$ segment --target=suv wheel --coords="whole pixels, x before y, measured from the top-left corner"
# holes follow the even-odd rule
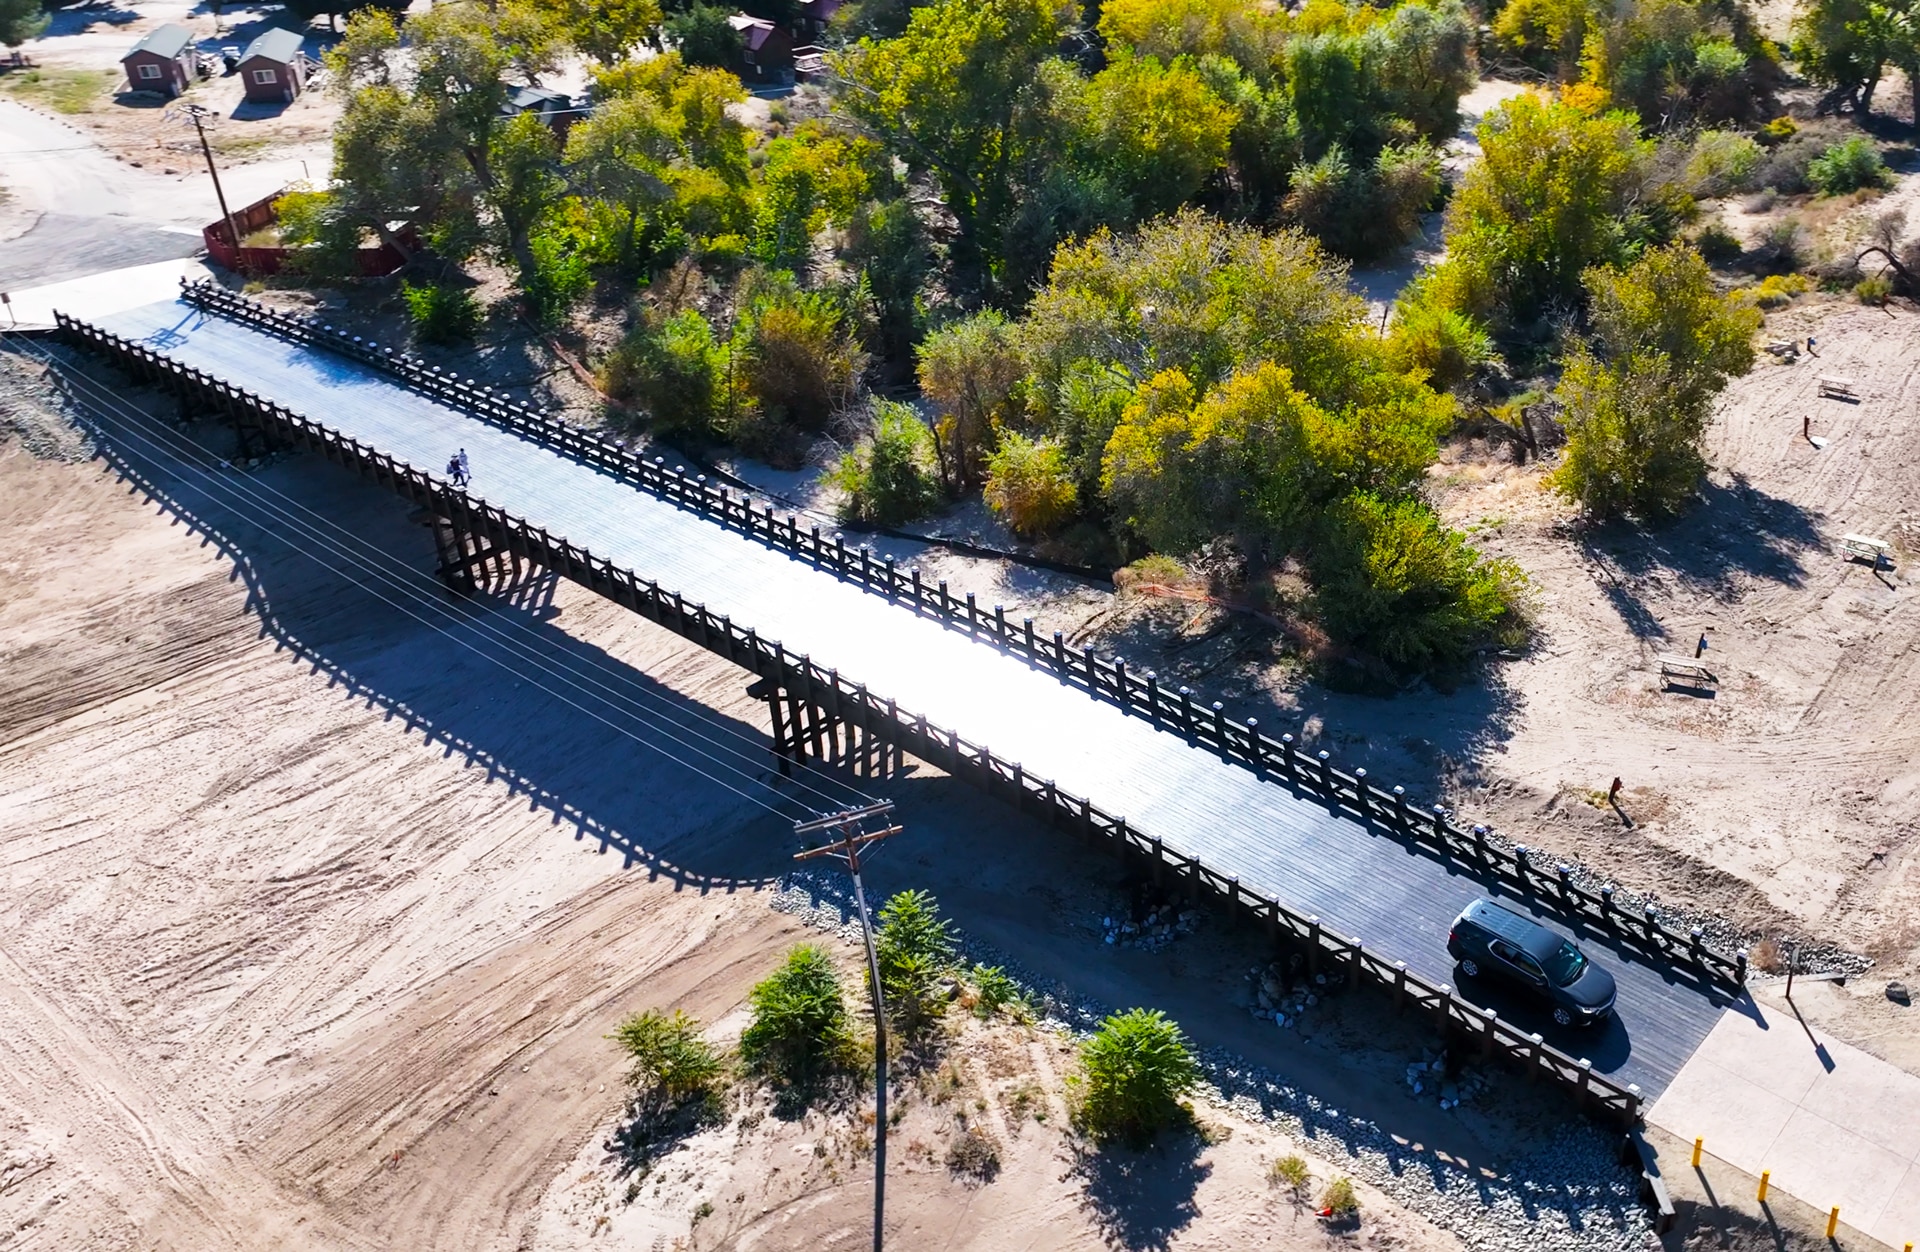
[[[1552,1012],[1553,1019],[1558,1025],[1569,1026],[1573,1024],[1574,1017],[1571,1011],[1564,1007],[1555,1007]]]
[[[1470,978],[1478,978],[1480,971],[1477,962],[1469,958],[1461,961],[1460,967],[1463,974]]]

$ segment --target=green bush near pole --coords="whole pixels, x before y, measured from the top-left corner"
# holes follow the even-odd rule
[[[1081,1073],[1076,1076],[1080,1100],[1078,1112],[1081,1125],[1093,1139],[1145,1143],[1160,1131],[1190,1118],[1180,1101],[1199,1081],[1200,1071],[1190,1045],[1178,1025],[1159,1011],[1136,1008],[1107,1018],[1098,1031],[1081,1045]]]

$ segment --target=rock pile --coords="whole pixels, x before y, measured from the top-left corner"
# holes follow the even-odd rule
[[[1200,917],[1198,910],[1177,910],[1171,903],[1150,907],[1142,920],[1136,923],[1117,913],[1103,915],[1100,922],[1105,944],[1158,952],[1181,936],[1193,933],[1197,928]]]

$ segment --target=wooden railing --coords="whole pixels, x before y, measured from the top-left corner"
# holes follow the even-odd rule
[[[1282,782],[1445,862],[1455,863],[1711,982],[1737,987],[1746,982],[1745,950],[1727,954],[1708,944],[1698,926],[1683,934],[1663,924],[1652,904],[1637,911],[1616,906],[1612,887],[1591,888],[1576,880],[1570,865],[1540,861],[1527,846],[1491,839],[1487,826],[1461,827],[1437,804],[1427,808],[1409,801],[1403,787],[1382,788],[1361,768],[1348,772],[1334,767],[1328,751],[1303,751],[1289,733],[1275,738],[1259,731],[1256,719],[1230,721],[1219,702],[1208,702],[1185,687],[1165,688],[1153,673],[1134,671],[1122,660],[1067,645],[1061,632],[1039,635],[1030,617],[1011,623],[1001,605],[981,608],[972,592],[956,598],[944,580],[926,584],[917,568],[900,569],[891,556],[877,557],[867,546],[848,547],[842,534],[827,535],[768,504],[756,509],[750,495],[641,457],[618,444],[403,355],[313,321],[269,309],[212,283],[185,285],[184,296],[196,306],[287,339],[325,349],[371,365],[424,394],[612,473],[650,492],[823,568],[986,642],[1265,776]]]
[[[823,710],[1038,816],[1143,865],[1157,880],[1172,876],[1233,915],[1304,952],[1312,970],[1334,967],[1427,1015],[1446,1036],[1508,1060],[1567,1089],[1598,1116],[1630,1126],[1641,1116],[1639,1088],[1623,1086],[1532,1034],[1365,946],[1360,939],[1253,890],[1110,813],[910,710],[755,632],[440,479],[258,394],[89,324],[57,313],[58,328],[70,341],[104,354],[136,375],[347,467],[516,556],[537,563],[676,632]],[[1218,710],[1196,711],[1186,692],[1171,696],[1132,684],[1124,669],[1033,636],[1030,621],[1017,630],[937,591],[880,563],[755,512],[724,493],[655,468],[661,492],[735,526],[772,538],[922,609],[966,622],[1007,648],[1100,691],[1125,692],[1130,702],[1152,699],[1159,715],[1234,758],[1253,758],[1259,769],[1310,780],[1355,813],[1414,824],[1401,803],[1331,769],[1327,762],[1219,720]],[[1433,829],[1449,829],[1436,812]]]

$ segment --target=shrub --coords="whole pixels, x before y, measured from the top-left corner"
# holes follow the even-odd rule
[[[1087,1131],[1098,1140],[1120,1139],[1142,1142],[1188,1116],[1179,1101],[1199,1081],[1199,1067],[1182,1030],[1159,1010],[1134,1009],[1107,1018],[1096,1033],[1080,1046],[1080,1116]]]
[[[1470,315],[1443,307],[1426,284],[1416,284],[1397,307],[1390,338],[1394,359],[1402,369],[1424,371],[1431,386],[1445,391],[1467,380],[1479,367],[1496,359],[1491,337]]]
[[[1064,445],[1057,439],[1031,439],[1016,433],[1007,433],[988,459],[984,496],[987,504],[1019,533],[1031,536],[1049,533],[1073,518],[1079,495]]]
[[[601,384],[611,396],[644,406],[661,433],[708,437],[716,431],[725,397],[724,349],[716,344],[710,325],[700,313],[689,308],[657,325],[647,323],[637,327],[609,357],[601,372]]]
[[[656,1092],[675,1105],[714,1094],[724,1068],[720,1053],[701,1036],[699,1021],[681,1011],[648,1010],[622,1020],[611,1037],[632,1062],[629,1080],[635,1086]]]
[[[1864,136],[1852,136],[1828,147],[1807,165],[1807,181],[1824,194],[1837,195],[1867,187],[1880,187],[1888,181],[1888,171],[1874,143]]]
[[[471,338],[480,325],[482,315],[479,305],[470,290],[439,284],[416,286],[403,281],[402,292],[416,339],[426,343],[447,344],[464,341]]]
[[[934,469],[933,439],[930,430],[910,406],[892,401],[876,401],[873,434],[844,455],[824,479],[847,494],[840,511],[846,520],[890,525],[918,519],[936,507],[941,497]]]
[[[1810,290],[1812,284],[1805,276],[1798,274],[1770,275],[1749,290],[1752,302],[1760,308],[1770,309],[1787,305],[1796,296]]]
[[[528,313],[539,323],[549,325],[559,322],[586,291],[591,281],[586,253],[576,232],[563,230],[537,232],[528,243],[534,266],[532,271],[519,276]]]
[[[972,1011],[983,1020],[990,1018],[1002,1008],[1008,1008],[1016,1018],[1025,1018],[1027,1011],[1025,995],[1019,985],[999,967],[976,964],[968,974],[976,992]]]
[[[800,290],[787,274],[749,276],[751,289],[744,300],[746,310],[736,327],[736,369],[765,416],[812,432],[824,430],[830,417],[851,405],[869,362],[849,313],[834,292]]]
[[[1750,177],[1750,185],[1764,188],[1771,187],[1783,194],[1793,195],[1807,192],[1811,186],[1808,177],[1809,165],[1822,154],[1822,143],[1815,135],[1797,135],[1774,145]]]
[[[1771,224],[1749,252],[1748,262],[1757,272],[1773,274],[1787,274],[1799,268],[1804,263],[1805,232],[1798,218],[1789,216]]]
[[[1854,295],[1863,304],[1884,306],[1893,295],[1893,285],[1889,278],[1884,273],[1863,277],[1853,288]]]
[[[1389,502],[1367,493],[1344,499],[1330,511],[1325,538],[1312,558],[1320,612],[1331,632],[1398,665],[1415,667],[1455,660],[1483,640],[1521,625],[1518,609],[1526,579],[1511,561],[1485,559],[1456,532],[1445,527],[1424,500],[1412,498]]]
[[[1751,138],[1733,131],[1707,130],[1697,136],[1688,155],[1686,175],[1692,194],[1698,197],[1718,197],[1748,190],[1755,172],[1761,165],[1764,154],[1759,144]]]
[[[1695,247],[1709,263],[1727,263],[1742,256],[1743,248],[1739,240],[1721,225],[1714,223],[1703,228],[1694,240]]]
[[[946,1166],[951,1173],[973,1182],[989,1182],[996,1176],[1000,1167],[1000,1151],[998,1142],[983,1129],[977,1126],[968,1128],[958,1135],[950,1146],[946,1158]]]
[[[939,975],[952,964],[957,945],[951,924],[940,917],[936,900],[926,891],[912,890],[895,894],[881,907],[875,937],[875,952],[889,1014],[910,1037],[920,1034],[939,1018],[946,1005],[938,986]]]
[[[1356,1215],[1359,1209],[1358,1198],[1350,1179],[1343,1176],[1332,1179],[1320,1197],[1321,1210],[1337,1218],[1344,1218]]]
[[[1285,1188],[1296,1202],[1304,1198],[1311,1176],[1307,1161],[1299,1154],[1291,1154],[1274,1160],[1269,1171],[1269,1186]]]
[[[1757,141],[1765,146],[1772,146],[1792,138],[1798,132],[1798,126],[1791,117],[1782,115],[1764,124],[1756,134]]]
[[[741,1036],[740,1055],[755,1072],[790,1086],[803,1088],[848,1061],[853,1042],[838,974],[825,948],[805,943],[791,950],[776,973],[752,988],[749,998],[751,1020]]]
[[[1114,582],[1122,592],[1140,584],[1164,586],[1179,586],[1187,584],[1191,577],[1190,572],[1175,558],[1155,552],[1132,562],[1115,573]]]

